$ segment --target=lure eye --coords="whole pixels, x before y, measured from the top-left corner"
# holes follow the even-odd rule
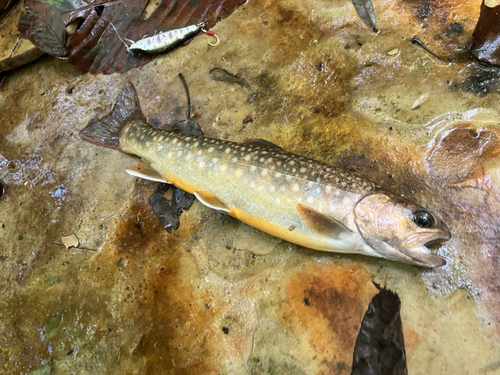
[[[427,228],[434,227],[437,223],[437,219],[430,213],[424,210],[419,210],[414,213],[412,217],[413,222],[419,227],[422,228]]]

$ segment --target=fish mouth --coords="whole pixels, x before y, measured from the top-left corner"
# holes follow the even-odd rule
[[[424,267],[434,268],[443,266],[447,263],[444,259],[433,253],[431,251],[428,246],[435,244],[442,243],[449,240],[451,237],[451,232],[447,229],[442,228],[438,231],[428,232],[414,234],[404,241],[403,248],[399,250],[407,257],[411,259],[411,263]]]
[[[404,240],[403,245],[408,248],[412,248],[422,246],[426,247],[438,243],[442,243],[447,241],[451,238],[451,234],[448,228],[443,225],[442,228],[437,229],[430,231],[421,232],[413,234]]]

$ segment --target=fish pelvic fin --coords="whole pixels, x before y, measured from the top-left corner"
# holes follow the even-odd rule
[[[161,182],[166,183],[170,183],[167,177],[164,176],[157,171],[150,165],[144,162],[140,162],[140,163],[134,166],[127,168],[126,172],[131,175],[153,181]]]
[[[351,230],[341,223],[333,218],[318,211],[310,207],[301,204],[297,204],[296,209],[302,219],[310,230],[320,234],[334,237],[339,238],[344,235],[351,234],[352,232]]]
[[[124,151],[120,144],[120,135],[128,123],[135,120],[144,120],[138,104],[137,92],[131,82],[128,82],[120,93],[110,114],[100,119],[93,119],[80,133],[80,137],[86,141],[98,145],[119,150]]]
[[[205,205],[211,208],[222,212],[229,213],[230,213],[230,209],[217,197],[211,193],[210,192],[202,191],[194,191],[193,193],[200,202]]]

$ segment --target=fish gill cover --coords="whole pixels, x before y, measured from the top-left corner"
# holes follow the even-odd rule
[[[151,36],[157,33],[180,28],[204,22],[207,30],[227,16],[245,0],[113,0],[106,1],[98,0],[87,4],[81,0],[25,0],[23,10],[18,27],[22,37],[28,39],[44,52],[67,61],[85,72],[110,74],[116,72],[120,73],[147,63],[153,59],[154,55],[144,53],[128,54],[117,33],[124,39],[139,40],[146,36]]]

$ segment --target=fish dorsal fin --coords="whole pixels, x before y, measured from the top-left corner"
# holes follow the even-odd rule
[[[200,202],[205,205],[213,209],[224,212],[229,213],[230,209],[217,197],[211,193],[210,192],[202,191],[194,191],[193,193]]]
[[[133,176],[143,178],[149,180],[167,183],[169,183],[168,179],[164,176],[159,173],[148,164],[144,162],[140,162],[140,163],[134,166],[127,168],[126,172]]]
[[[269,141],[262,139],[247,138],[243,143],[255,146],[270,148],[273,148],[283,150],[281,147]]]
[[[296,209],[299,214],[309,229],[315,232],[325,235],[332,236],[338,238],[343,235],[352,233],[350,229],[335,219],[327,215],[323,214],[316,210],[310,207],[301,204],[297,204]]]

